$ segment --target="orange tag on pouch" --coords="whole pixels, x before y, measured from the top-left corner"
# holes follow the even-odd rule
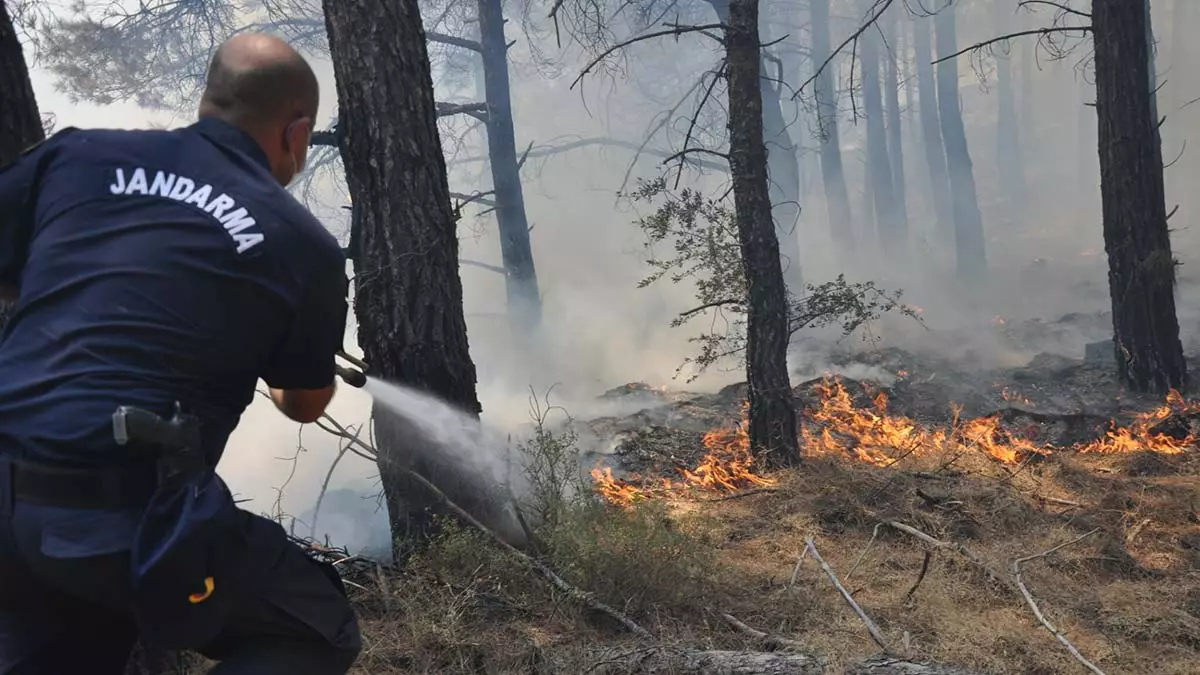
[[[204,583],[205,591],[202,593],[196,593],[189,595],[188,601],[193,604],[198,604],[203,602],[209,598],[213,592],[215,586],[214,577],[206,577]]]

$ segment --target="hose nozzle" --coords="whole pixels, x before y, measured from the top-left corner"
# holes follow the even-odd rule
[[[335,371],[343,380],[347,385],[359,388],[365,387],[367,377],[365,376],[366,364],[362,361],[349,355],[342,351],[338,351],[336,355],[361,369],[359,370],[335,364]]]

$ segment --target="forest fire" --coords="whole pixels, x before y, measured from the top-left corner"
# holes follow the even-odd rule
[[[827,377],[815,385],[819,403],[807,412],[801,439],[805,454],[847,456],[884,468],[911,456],[981,452],[1006,465],[1016,465],[1035,455],[1047,455],[1063,449],[1083,453],[1127,453],[1148,451],[1163,454],[1178,454],[1200,440],[1191,430],[1179,437],[1157,431],[1155,427],[1173,415],[1200,412],[1200,402],[1188,401],[1172,390],[1164,405],[1137,416],[1126,427],[1113,422],[1103,438],[1062,448],[1032,440],[1003,428],[1000,413],[964,420],[960,418],[960,408],[954,408],[954,419],[948,427],[923,424],[905,415],[889,413],[887,392],[875,392],[868,406],[857,405],[839,377]],[[656,479],[635,475],[624,480],[616,479],[609,467],[591,471],[597,493],[612,504],[629,505],[638,500],[697,490],[724,492],[775,484],[775,480],[756,474],[750,449],[745,417],[738,425],[708,432],[703,439],[707,454],[694,470],[680,470],[684,480]],[[1028,402],[1027,398],[1005,391],[1005,400]]]
[[[739,424],[711,431],[704,435],[703,444],[708,452],[694,470],[680,469],[684,480],[648,479],[634,475],[625,480],[615,479],[610,468],[592,469],[591,474],[597,490],[608,502],[623,505],[629,505],[641,499],[690,490],[728,492],[749,487],[766,487],[774,485],[775,481],[756,474],[752,469],[753,457],[749,450],[749,438],[745,418]]]

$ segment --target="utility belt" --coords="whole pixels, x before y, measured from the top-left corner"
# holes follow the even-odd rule
[[[113,435],[116,442],[144,454],[131,464],[119,467],[69,467],[24,459],[10,459],[11,494],[14,501],[63,508],[107,510],[137,509],[148,505],[160,487],[196,474],[204,468],[198,419],[182,412],[177,403],[174,417],[167,421],[147,410],[122,406],[113,414]]]
[[[145,463],[127,467],[90,469],[58,466],[17,459],[10,461],[12,497],[14,501],[45,506],[87,510],[113,511],[143,508],[149,503],[158,487],[158,468],[156,463]]]

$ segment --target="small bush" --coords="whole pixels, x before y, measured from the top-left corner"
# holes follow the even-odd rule
[[[658,501],[646,501],[629,508],[612,507],[594,502],[575,506],[551,531],[544,534],[552,564],[564,577],[608,603],[634,615],[646,615],[650,610],[695,609],[696,601],[708,595],[717,569],[717,549],[711,529],[703,521],[679,518],[671,514],[667,505]]]

